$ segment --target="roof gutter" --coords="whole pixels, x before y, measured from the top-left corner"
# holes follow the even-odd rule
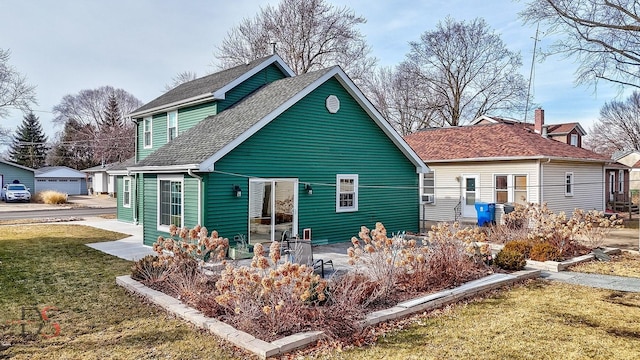
[[[548,159],[548,161],[554,160],[555,161],[570,161],[585,162],[602,163],[606,163],[610,160],[598,159],[570,158],[558,157],[553,157],[545,156],[539,155],[541,156],[523,157],[502,157],[480,158],[470,158],[448,159],[440,159],[436,160],[424,159],[424,162],[428,164],[433,163],[439,163],[462,162],[479,162],[502,161],[532,160],[541,160]]]
[[[191,170],[199,170],[199,164],[188,164],[186,165],[159,166],[138,166],[128,167],[127,170],[132,173],[165,173],[188,172]]]

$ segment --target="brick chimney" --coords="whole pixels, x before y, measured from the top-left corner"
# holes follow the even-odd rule
[[[539,134],[542,134],[542,129],[544,125],[544,110],[538,107],[535,111],[535,116],[534,131]]]

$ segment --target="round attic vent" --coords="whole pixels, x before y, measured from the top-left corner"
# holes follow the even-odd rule
[[[326,107],[329,112],[333,114],[338,112],[337,111],[339,110],[340,106],[340,102],[337,96],[333,95],[331,95],[327,97],[326,102]]]

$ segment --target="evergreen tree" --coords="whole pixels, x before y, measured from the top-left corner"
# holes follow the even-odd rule
[[[108,99],[108,100],[101,125],[101,127],[106,128],[121,127],[121,119],[119,107],[115,94],[111,94]]]
[[[35,169],[39,168],[45,165],[48,148],[46,144],[47,138],[44,134],[38,117],[31,112],[23,117],[23,122],[18,127],[14,136],[9,151],[10,160],[18,164]]]
[[[105,163],[119,162],[127,159],[133,155],[135,130],[132,124],[126,124],[122,121],[122,117],[118,101],[115,94],[111,94],[108,99],[98,131],[94,155],[95,159]]]
[[[53,166],[66,166],[78,170],[82,170],[99,164],[94,159],[93,145],[94,141],[94,131],[91,124],[82,125],[74,120],[70,120],[65,123],[63,131],[58,135],[58,139],[54,145],[47,159],[48,163]]]

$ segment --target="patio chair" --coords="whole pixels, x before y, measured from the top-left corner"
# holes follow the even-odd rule
[[[291,239],[288,239],[282,242],[281,247],[283,254],[283,258],[293,263],[303,264],[313,268],[314,272],[319,273],[324,279],[325,271],[325,266],[331,266],[332,272],[334,269],[332,260],[314,259],[313,256],[313,248],[310,240],[302,240],[295,238]]]

